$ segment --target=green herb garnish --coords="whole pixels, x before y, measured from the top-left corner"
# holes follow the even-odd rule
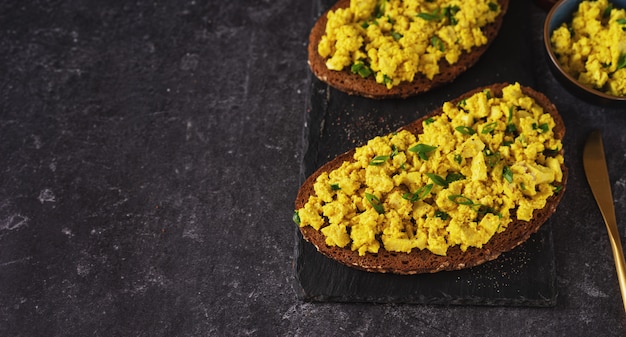
[[[431,39],[431,45],[440,51],[443,52],[445,51],[445,46],[442,40],[437,36],[433,36]]]
[[[455,25],[459,22],[458,21],[455,17],[455,15],[460,9],[458,6],[454,5],[450,6],[448,6],[444,8],[444,14],[448,20],[449,24],[451,25]]]
[[[465,126],[458,126],[454,129],[462,134],[467,135],[471,135],[475,134],[475,132],[472,128]]]
[[[483,151],[485,158],[486,163],[491,167],[493,167],[499,163],[501,159],[500,153],[498,152],[494,152],[491,150],[487,148],[486,147]]]
[[[418,13],[417,16],[418,17],[425,20],[430,21],[437,21],[441,19],[443,17],[442,16],[438,7],[436,10],[430,13],[424,12]]]
[[[455,14],[461,9],[457,6],[453,5],[454,6],[448,6],[443,9],[443,12],[440,7],[434,10],[434,11],[429,13],[427,12],[422,12],[417,14],[417,17],[429,21],[440,21],[445,17],[450,25],[456,25],[459,21],[455,18]]]
[[[483,134],[488,134],[494,131],[497,125],[497,122],[492,122],[487,124],[483,127],[483,128],[481,132]]]
[[[513,112],[514,108],[512,105],[509,109],[507,121],[506,132],[509,133],[514,133],[518,130],[513,122]]]
[[[533,129],[535,130],[539,129],[540,131],[540,133],[544,133],[548,131],[549,131],[549,125],[546,123],[542,123],[541,125],[537,125],[537,123],[533,123],[532,126]]]
[[[369,77],[372,73],[372,71],[367,65],[362,62],[355,62],[351,67],[351,71],[352,73],[359,74],[361,77],[365,78]]]
[[[392,30],[391,35],[394,39],[396,41],[397,41],[403,37],[403,35],[395,31],[393,31]]]
[[[390,156],[391,160],[392,159],[398,154],[398,150],[396,146],[392,144],[391,146],[392,152]]]
[[[384,14],[385,8],[385,2],[378,4],[375,9],[375,15],[374,13],[375,18],[380,18]]]
[[[617,70],[626,67],[626,54],[621,54],[618,60]]]
[[[491,207],[484,205],[475,203],[469,198],[460,194],[457,194],[448,196],[448,199],[457,204],[461,205],[465,205],[470,207],[478,213],[482,215],[487,213],[491,213],[501,217],[501,215],[496,210]]]
[[[435,184],[440,186],[447,187],[448,185],[447,181],[442,177],[436,174],[432,173],[426,173],[426,174]]]
[[[449,214],[445,212],[438,210],[435,213],[435,217],[437,218],[441,218],[443,220],[447,220],[449,218]]]
[[[469,198],[465,196],[459,194],[456,194],[448,196],[448,199],[453,202],[462,205],[466,205],[470,206],[474,205],[474,202]]]
[[[426,173],[427,176],[437,185],[447,188],[449,184],[455,181],[461,180],[466,178],[463,174],[454,172],[452,172],[447,175],[445,179],[439,175],[432,173]]]
[[[493,208],[488,206],[475,204],[475,206],[478,206],[478,209],[476,209],[477,212],[482,215],[489,213],[495,214],[496,215],[500,218],[502,218],[502,215]]]
[[[510,133],[514,133],[517,132],[517,128],[516,128],[515,124],[511,123],[507,125],[506,132]]]
[[[300,219],[298,211],[297,210],[293,212],[292,219],[296,224],[300,225],[301,221],[301,219]]]
[[[416,192],[412,193],[404,193],[402,197],[407,200],[414,202],[418,200],[423,199],[431,190],[433,186],[433,184],[428,184],[419,188]]]
[[[514,122],[513,121],[514,106],[510,106],[509,109],[508,115],[506,128],[505,131],[506,133],[517,134],[518,131],[516,126]]]
[[[445,181],[449,184],[455,181],[462,180],[466,178],[463,174],[454,172],[447,174]]]
[[[341,186],[340,188],[339,184],[331,184],[330,186],[332,191],[336,191],[341,190]]]
[[[380,214],[384,214],[385,212],[383,207],[379,199],[379,198],[372,194],[366,193],[365,192],[365,196],[367,200],[376,211]]]
[[[507,182],[512,183],[513,179],[513,173],[510,168],[509,166],[504,166],[503,169],[502,173],[503,177]]]
[[[408,149],[410,150],[409,151],[417,153],[419,157],[423,160],[428,160],[428,153],[436,149],[438,147],[428,145],[426,144],[418,144]]]
[[[603,14],[603,18],[606,18],[610,17],[610,14],[613,9],[613,8],[612,4],[609,4],[607,8],[604,10]]]
[[[389,159],[389,156],[383,155],[379,156],[377,156],[372,159],[369,163],[369,165],[376,166],[382,165],[385,162]]]

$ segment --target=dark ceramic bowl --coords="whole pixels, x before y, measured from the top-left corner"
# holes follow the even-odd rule
[[[605,106],[626,108],[626,97],[620,96],[613,96],[586,86],[580,83],[573,77],[564,71],[561,67],[552,49],[550,41],[550,37],[553,31],[565,22],[571,22],[573,14],[577,9],[582,0],[560,0],[552,7],[547,16],[544,25],[544,45],[548,54],[550,67],[556,77],[562,85],[575,95],[591,103]],[[626,0],[609,0],[613,5],[614,8],[626,8]]]

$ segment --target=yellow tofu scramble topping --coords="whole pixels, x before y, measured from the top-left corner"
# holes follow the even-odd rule
[[[390,88],[404,81],[411,82],[416,74],[421,73],[431,80],[439,71],[438,62],[443,58],[450,64],[456,63],[463,52],[469,52],[473,47],[483,45],[488,42],[480,27],[495,21],[501,10],[496,0],[351,0],[349,7],[329,12],[325,33],[318,46],[318,52],[326,61],[326,66],[331,70],[339,71],[349,67],[351,71],[365,77],[374,76],[377,82],[385,85]]]
[[[512,211],[519,220],[531,221],[533,211],[544,207],[547,199],[562,188],[562,143],[553,135],[554,119],[530,98],[523,94],[519,84],[504,87],[502,98],[493,97],[489,91],[480,92],[456,105],[448,102],[443,105],[443,114],[423,121],[423,134],[415,135],[407,131],[401,131],[372,139],[364,146],[357,148],[352,161],[343,163],[337,170],[321,173],[314,185],[314,191],[305,206],[294,213],[294,220],[301,226],[311,226],[326,235],[326,245],[348,247],[360,254],[377,253],[381,245],[388,251],[409,253],[413,248],[428,249],[434,254],[445,255],[449,247],[457,245],[464,251],[471,246],[481,248],[495,233],[504,231],[511,222]]]
[[[584,85],[604,92],[614,96],[626,96],[626,10],[614,8],[612,4],[606,0],[597,0],[595,1],[582,1],[574,14],[571,22],[563,24],[552,32],[550,40],[559,63],[564,70]]]

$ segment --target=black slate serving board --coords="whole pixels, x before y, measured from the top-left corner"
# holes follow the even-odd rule
[[[406,276],[363,272],[343,265],[323,256],[296,231],[296,277],[301,287],[302,300],[317,301],[475,305],[555,306],[556,302],[556,280],[554,255],[550,220],[540,230],[521,246],[495,260],[474,268],[458,271]],[[364,143],[370,138],[391,132],[440,106],[444,102],[477,87],[503,82],[519,82],[523,85],[534,86],[530,47],[529,4],[525,1],[511,1],[499,35],[477,64],[450,84],[413,98],[382,101],[347,95],[328,86],[311,76],[305,131],[305,145],[301,176],[302,180],[325,162],[339,154]],[[319,15],[333,4],[333,0],[317,1],[315,15]]]

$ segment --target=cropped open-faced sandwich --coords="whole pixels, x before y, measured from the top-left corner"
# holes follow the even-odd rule
[[[379,99],[390,98],[404,98],[421,93],[450,82],[476,63],[497,36],[508,7],[508,0],[340,0],[317,20],[310,33],[308,49],[308,62],[314,75],[322,81],[346,93]]]

